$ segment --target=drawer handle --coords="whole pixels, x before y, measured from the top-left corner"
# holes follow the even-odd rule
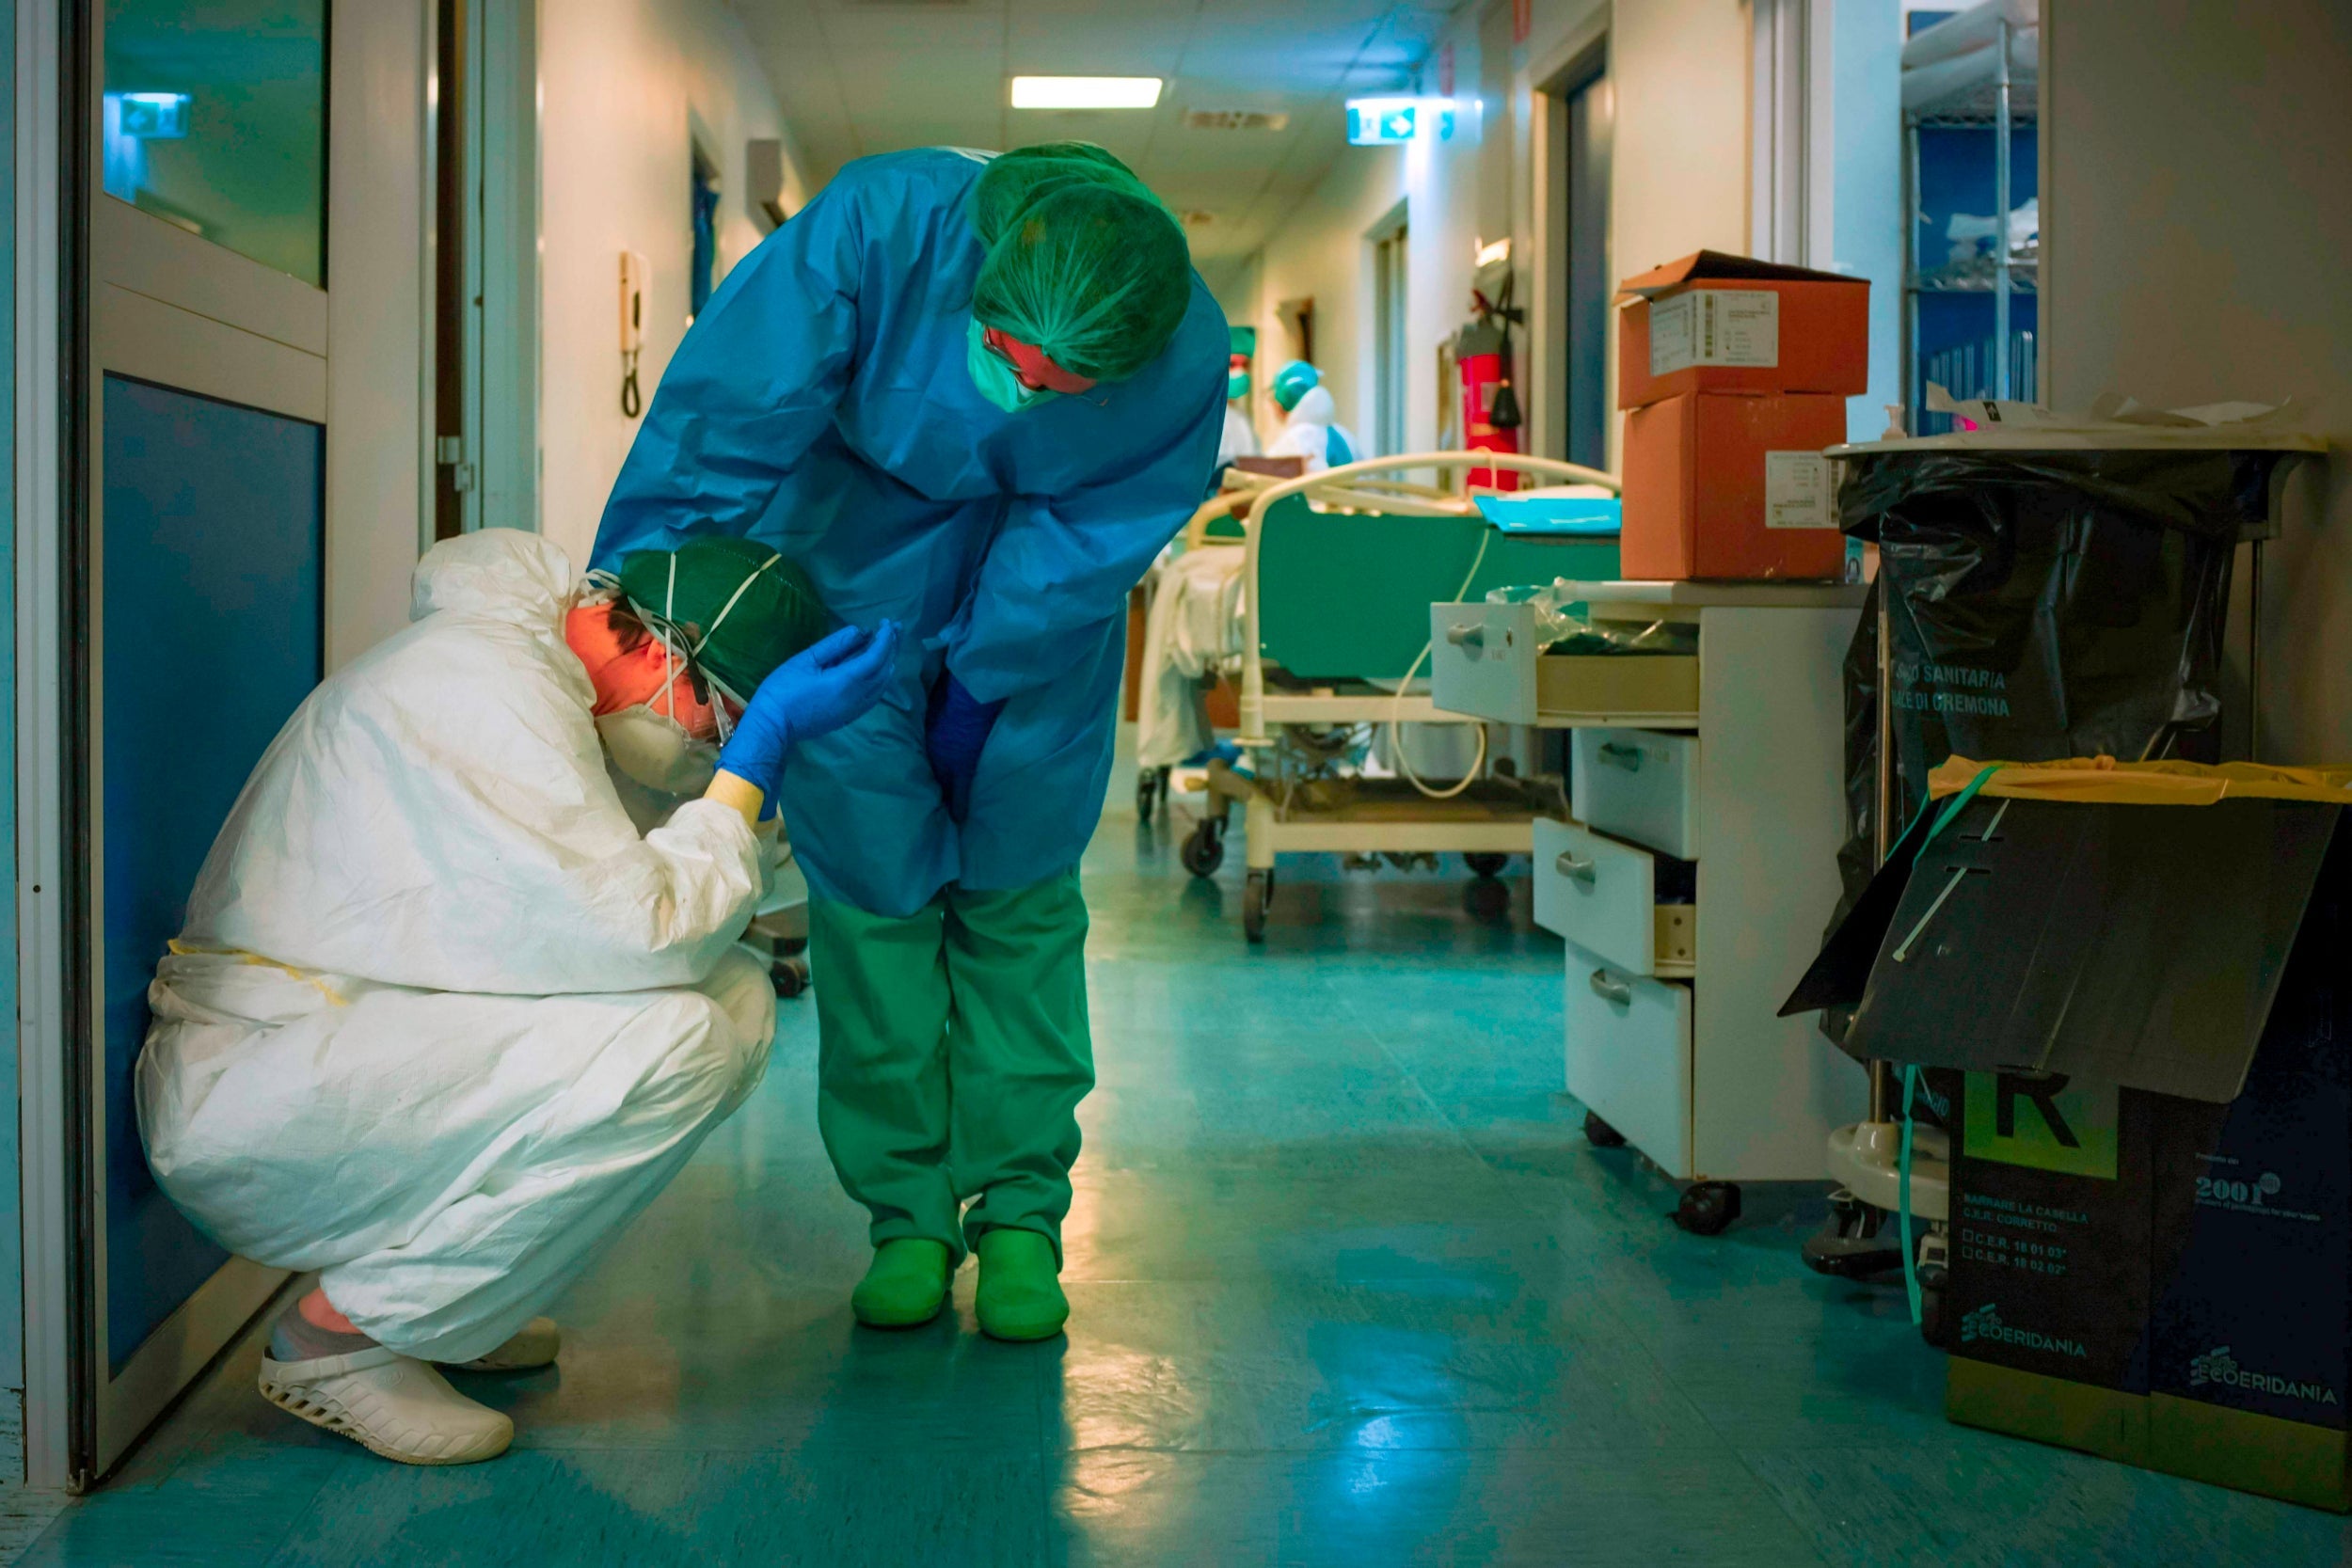
[[[1561,877],[1589,886],[1594,885],[1597,879],[1596,863],[1590,858],[1580,858],[1569,852],[1563,851],[1556,859],[1555,869]]]
[[[1482,625],[1457,625],[1451,626],[1447,633],[1447,641],[1452,645],[1475,651],[1483,649],[1485,641],[1485,632]]]
[[[1613,742],[1601,744],[1597,750],[1597,758],[1630,772],[1639,772],[1644,755],[1638,747],[1621,745]]]
[[[1606,968],[1594,971],[1589,978],[1590,990],[1604,1002],[1616,1006],[1629,1006],[1634,997],[1629,981],[1613,976]]]

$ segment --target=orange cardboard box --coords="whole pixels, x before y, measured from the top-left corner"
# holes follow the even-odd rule
[[[1620,293],[1620,345],[1617,407],[1629,411],[1684,393],[1725,391],[1862,394],[1868,383],[1868,280],[1704,250],[1623,282]]]
[[[1845,551],[1824,449],[1846,440],[1846,404],[1839,394],[1703,394],[1677,396],[1629,413],[1623,444],[1621,571],[1628,579],[1834,579],[1843,576]]]

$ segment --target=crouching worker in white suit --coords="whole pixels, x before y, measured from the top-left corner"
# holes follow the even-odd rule
[[[763,890],[762,816],[793,744],[850,721],[879,699],[898,652],[896,628],[846,629],[769,668],[782,625],[772,555],[734,568],[697,542],[658,562],[672,590],[660,606],[576,586],[564,553],[534,535],[495,529],[436,546],[415,570],[411,626],[339,671],[307,700],[265,752],[213,847],[192,895],[186,926],[150,989],[154,1020],[137,1071],[138,1111],[151,1164],[168,1196],[223,1245],[267,1265],[322,1275],[274,1324],[260,1387],[278,1406],[396,1461],[453,1465],[495,1457],[512,1439],[510,1419],[458,1394],[437,1370],[544,1365],[557,1351],[556,1326],[537,1315],[659,1192],[762,1076],[775,1002],[765,969],[733,948]],[[706,790],[642,834],[621,801],[607,756],[644,782],[675,790],[700,751]],[[708,647],[722,620],[737,669],[730,682]]]

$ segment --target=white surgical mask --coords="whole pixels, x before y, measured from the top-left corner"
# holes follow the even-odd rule
[[[643,704],[595,719],[595,722],[607,753],[624,775],[647,788],[677,796],[698,796],[707,789],[716,772],[717,747],[695,739],[676,721]]]

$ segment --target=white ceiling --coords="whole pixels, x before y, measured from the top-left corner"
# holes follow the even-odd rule
[[[759,48],[817,182],[854,157],[928,144],[1002,149],[1073,136],[1103,144],[1129,164],[1179,213],[1210,214],[1190,228],[1196,260],[1212,279],[1259,245],[1285,212],[1312,189],[1344,146],[1344,96],[1407,87],[1460,0],[731,0]],[[1010,109],[1007,80],[1013,74],[1161,75],[1168,84],[1152,111],[1043,112]],[[1286,112],[1290,124],[1280,132],[1187,129],[1185,111],[1232,109]]]

